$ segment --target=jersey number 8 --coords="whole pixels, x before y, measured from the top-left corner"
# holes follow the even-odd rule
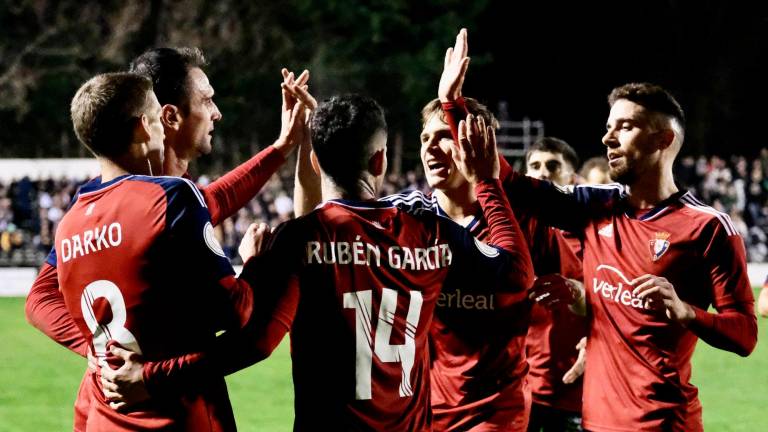
[[[106,280],[97,280],[87,285],[81,294],[81,309],[83,317],[89,329],[93,335],[93,344],[96,356],[103,367],[105,361],[107,345],[110,340],[117,342],[126,349],[142,354],[135,337],[125,326],[127,313],[124,299],[120,290],[113,282]],[[100,323],[93,305],[100,298],[105,298],[110,308],[112,319],[106,323]]]

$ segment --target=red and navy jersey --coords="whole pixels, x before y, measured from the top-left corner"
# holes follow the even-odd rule
[[[506,282],[511,271],[509,254],[478,241],[459,225],[429,212],[408,212],[386,202],[351,202],[338,200],[327,202],[302,218],[285,223],[273,240],[273,247],[268,256],[280,261],[279,266],[287,269],[293,282],[280,284],[294,289],[295,315],[289,311],[281,319],[290,326],[295,394],[295,430],[315,430],[318,424],[333,430],[367,430],[412,431],[431,430],[429,356],[427,341],[432,316],[444,283],[461,280],[460,275],[472,273],[495,275],[495,280]],[[468,290],[490,296],[498,286],[477,284]]]
[[[583,336],[587,336],[587,323],[585,318],[572,313],[565,304],[556,305],[550,309],[534,303],[531,312],[531,318],[526,339],[526,359],[530,368],[526,379],[534,403],[577,413],[581,411],[582,389],[582,379],[567,385],[562,381],[563,377],[576,361],[579,351],[575,348]],[[583,281],[582,261],[575,254],[568,240],[564,239],[560,230],[538,223],[534,217],[520,220],[525,232],[529,233],[528,238],[535,272],[538,277],[555,273],[567,278]]]
[[[525,430],[527,423],[527,406],[524,384],[527,368],[524,352],[524,345],[529,321],[531,306],[525,295],[526,286],[503,286],[496,290],[488,289],[501,283],[494,275],[475,271],[453,273],[438,297],[435,316],[430,329],[432,400],[435,431],[467,430],[484,425],[494,425],[511,431]],[[429,210],[441,216],[447,215],[439,206],[435,195],[414,191],[387,196],[383,200],[407,208]],[[470,234],[483,241],[488,241],[488,225],[482,214],[478,214],[465,227]],[[521,221],[522,233],[526,232],[525,223]],[[522,242],[517,247],[526,248]],[[478,291],[477,287],[487,287]]]
[[[251,288],[233,283],[234,271],[215,240],[205,202],[196,186],[185,179],[126,175],[105,183],[91,182],[80,189],[71,208],[59,224],[55,239],[55,253],[59,283],[67,308],[97,357],[104,363],[109,344],[116,343],[142,355],[147,360],[157,360],[204,349],[211,344],[218,330],[239,327],[249,317],[252,300]],[[88,424],[111,430],[143,428],[188,428],[203,417],[208,425],[215,416],[226,427],[234,425],[223,379],[195,383],[195,390],[180,398],[155,398],[129,416],[118,414],[108,406],[100,392],[98,377],[94,377],[93,398],[99,402],[92,404],[88,418]]]
[[[547,182],[541,182],[513,173],[504,181],[507,191],[537,209],[541,219],[584,235],[584,274],[589,323],[586,372],[584,377],[583,418],[585,428],[597,431],[702,431],[701,410],[696,387],[690,383],[691,369],[690,360],[698,337],[716,347],[747,355],[756,343],[756,320],[753,310],[754,301],[747,274],[743,241],[727,216],[703,204],[689,193],[676,193],[654,208],[639,212],[630,207],[622,186],[578,186],[567,195]],[[671,283],[680,299],[693,307],[697,317],[686,328],[669,320],[664,311],[654,310],[632,294],[631,280],[646,274],[664,277]],[[716,307],[718,314],[705,312],[710,305]]]

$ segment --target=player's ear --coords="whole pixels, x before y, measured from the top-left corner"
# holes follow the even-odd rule
[[[657,135],[658,145],[660,149],[666,149],[673,144],[675,137],[675,132],[671,129],[667,129],[658,131]]]
[[[315,153],[314,150],[311,150],[310,155],[310,160],[312,168],[316,175],[320,176],[321,175],[321,171],[319,162]]]
[[[180,109],[176,106],[171,104],[167,104],[162,106],[161,113],[161,120],[164,127],[170,129],[175,130],[179,129],[182,121],[182,117]]]
[[[375,176],[379,176],[383,174],[386,168],[386,154],[385,149],[380,149],[375,152],[370,158],[368,162],[368,170],[371,174]]]
[[[141,114],[140,118],[135,122],[134,131],[134,142],[145,143],[150,140],[150,121],[146,114]]]

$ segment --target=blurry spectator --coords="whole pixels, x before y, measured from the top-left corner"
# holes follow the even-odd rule
[[[604,184],[611,183],[608,161],[604,156],[597,156],[589,159],[584,162],[579,173],[582,182],[586,184]]]
[[[768,165],[768,149],[763,149],[759,156],[751,160],[740,155],[725,160],[719,157],[689,156],[682,158],[676,172],[681,188],[693,190],[709,204],[721,211],[730,214],[735,226],[744,237],[749,262],[768,262],[768,236],[768,181],[765,169]],[[5,184],[0,183],[0,266],[38,266],[51,248],[56,227],[81,181],[58,179],[46,179],[34,181],[26,178]],[[238,264],[237,245],[251,222],[264,222],[274,226],[293,217],[292,207],[293,173],[292,164],[286,164],[265,186],[261,193],[235,215],[217,228],[216,233],[226,254]],[[420,166],[415,170],[387,176],[382,189],[385,196],[405,189],[426,190],[423,173]],[[588,183],[599,183],[605,181],[596,175],[606,163],[603,157],[586,160],[580,174]],[[208,185],[216,176],[203,176],[196,181]]]
[[[275,199],[275,207],[280,223],[290,219],[292,215],[293,211],[293,200],[289,197],[285,191],[280,191]]]

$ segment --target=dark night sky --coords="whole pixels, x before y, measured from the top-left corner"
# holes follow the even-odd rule
[[[561,137],[573,145],[583,158],[604,152],[600,142],[608,111],[606,96],[614,86],[633,81],[650,81],[664,86],[676,96],[686,110],[688,125],[685,152],[750,155],[767,145],[762,128],[764,124],[766,91],[762,81],[768,77],[764,52],[768,49],[768,7],[757,3],[737,7],[731,2],[666,1],[614,3],[571,2],[568,6],[553,2],[499,2],[488,9],[481,28],[470,28],[470,56],[492,58],[484,64],[472,63],[464,94],[478,97],[495,109],[497,99],[508,99],[511,118],[525,116],[544,120],[547,134]]]

